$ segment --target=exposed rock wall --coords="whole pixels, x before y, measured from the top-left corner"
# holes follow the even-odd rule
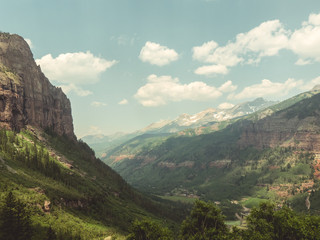
[[[314,116],[308,116],[302,119],[297,116],[290,118],[286,117],[287,112],[283,112],[267,117],[255,123],[250,123],[244,130],[238,143],[242,147],[246,147],[251,146],[259,148],[275,147],[280,146],[289,146],[301,148],[311,151],[320,152],[320,126],[319,122],[320,116],[319,117],[316,111]]]
[[[49,128],[60,135],[66,135],[71,138],[75,138],[73,130],[73,122],[71,112],[71,105],[69,100],[60,88],[54,87],[45,76],[42,72],[39,66],[37,66],[33,58],[30,48],[23,38],[17,35],[12,35],[5,33],[0,33],[0,126],[18,130],[28,125],[39,127],[44,129]]]

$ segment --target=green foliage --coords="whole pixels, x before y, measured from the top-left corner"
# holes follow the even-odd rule
[[[246,218],[246,227],[241,227],[233,226],[232,229],[228,228],[224,221],[225,217],[221,214],[221,210],[217,206],[210,202],[205,202],[197,200],[194,204],[189,216],[182,222],[178,239],[193,240],[229,239],[238,240],[300,240],[305,239],[320,240],[320,216],[299,215],[287,206],[277,207],[274,203],[268,202],[263,202],[257,207],[253,208],[251,212]],[[172,235],[168,229],[164,229],[158,224],[150,220],[134,221],[130,233],[127,239],[132,240],[144,240],[173,239]]]
[[[221,239],[227,234],[227,227],[224,221],[224,217],[221,213],[221,210],[214,205],[213,203],[209,202],[207,203],[199,200],[194,203],[194,206],[190,214],[183,222],[181,226],[180,235],[180,239],[193,240],[191,239],[198,240]]]
[[[239,204],[235,204],[231,202],[228,200],[224,200],[220,203],[219,208],[221,209],[222,213],[222,214],[226,216],[226,219],[231,220],[236,220],[235,214],[241,212],[242,210],[242,206]]]
[[[286,109],[286,116],[288,119],[296,116],[300,119],[303,119],[307,117],[310,117],[315,116],[313,117],[319,116],[319,111],[318,113],[319,108],[320,94],[316,94],[316,95],[298,102],[294,105]]]
[[[31,225],[30,214],[27,209],[26,205],[14,196],[11,190],[7,195],[5,199],[4,205],[0,211],[0,239],[7,240],[23,240],[30,239],[32,235],[32,230]]]
[[[177,223],[184,218],[184,205],[176,204],[163,200],[144,196],[132,188],[114,171],[94,156],[93,152],[84,142],[72,140],[65,137],[49,133],[25,131],[18,133],[1,129],[0,134],[0,210],[5,204],[5,197],[11,190],[28,210],[30,217],[30,222],[32,230],[32,240],[53,239],[61,240],[70,239],[103,239],[108,236],[117,237],[122,237],[128,233],[129,226],[134,219],[142,219],[147,217],[159,221],[165,218],[168,226],[173,229],[177,228]],[[44,210],[44,201],[50,201],[50,210]]]
[[[261,203],[266,202],[268,201],[266,199],[254,198],[250,198],[246,200],[243,203],[244,206],[248,208],[258,207]]]
[[[275,205],[270,203],[262,203],[258,208],[254,208],[251,212],[247,219],[248,225],[248,229],[243,233],[244,239],[281,239],[285,240],[306,239],[320,239],[320,228],[319,230],[320,222],[320,218],[318,217],[304,216],[306,215],[299,216],[289,208],[285,206],[278,210]]]
[[[165,240],[169,240],[173,239],[173,235],[168,228],[164,228],[155,222],[151,220],[143,220],[141,221],[135,220],[131,228],[129,236],[128,235],[127,240],[154,240],[158,239]]]
[[[57,161],[57,160],[49,156],[49,150],[45,149],[43,145],[39,144],[36,140],[32,143],[19,136],[15,132],[9,131],[4,130],[6,129],[0,129],[0,151],[5,154],[9,158],[21,162],[29,168],[38,171],[51,178],[56,179],[61,179],[61,165]]]

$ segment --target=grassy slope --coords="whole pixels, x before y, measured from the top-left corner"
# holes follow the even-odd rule
[[[67,234],[74,236],[80,235],[84,239],[102,239],[110,235],[122,239],[134,219],[151,218],[161,222],[166,218],[169,225],[175,228],[175,221],[179,221],[183,217],[178,215],[173,208],[156,202],[143,196],[131,188],[119,175],[93,156],[93,152],[84,143],[71,141],[65,138],[46,134],[40,136],[30,132],[20,133],[15,136],[12,132],[6,131],[7,136],[14,136],[15,140],[8,140],[6,149],[0,151],[1,160],[0,165],[0,199],[3,200],[9,190],[13,191],[16,197],[26,202],[32,214],[33,225],[37,229],[35,239],[42,239],[50,225],[56,233]],[[17,158],[18,153],[24,157],[27,150],[34,157],[34,144],[36,140],[38,157],[41,150],[45,153],[50,152],[50,161],[59,168],[59,175],[54,175],[43,168],[33,166],[27,163],[26,157]],[[50,201],[50,211],[46,212],[42,209],[45,201]],[[67,165],[60,162],[67,162],[73,166],[71,170]]]

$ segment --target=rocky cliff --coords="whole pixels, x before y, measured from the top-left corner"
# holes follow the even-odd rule
[[[15,130],[19,130],[29,125],[45,129],[49,128],[59,135],[66,135],[70,138],[76,139],[73,130],[73,122],[71,112],[71,105],[69,100],[60,88],[54,87],[45,76],[35,62],[31,51],[28,45],[22,37],[5,33],[0,33],[0,126]]]
[[[274,114],[256,122],[249,122],[242,132],[241,138],[238,143],[242,147],[255,146],[253,147],[261,148],[281,146],[290,146],[316,152],[320,152],[320,104],[319,106],[320,98],[320,94],[317,94],[312,97],[301,101],[289,108]]]

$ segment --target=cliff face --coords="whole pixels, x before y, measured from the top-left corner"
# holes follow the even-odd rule
[[[291,146],[305,149],[311,151],[320,152],[320,93],[308,99],[304,100],[290,108],[272,115],[256,122],[249,123],[242,132],[241,138],[238,143],[242,147],[255,146],[253,147],[261,148],[281,146]]]
[[[71,112],[71,105],[69,100],[61,89],[53,86],[41,71],[40,67],[36,65],[29,47],[23,38],[17,35],[12,35],[4,33],[0,33],[0,126],[16,130],[19,130],[27,125],[39,127],[44,129],[49,128],[60,135],[66,135],[70,138],[76,139],[73,130],[73,122]]]

